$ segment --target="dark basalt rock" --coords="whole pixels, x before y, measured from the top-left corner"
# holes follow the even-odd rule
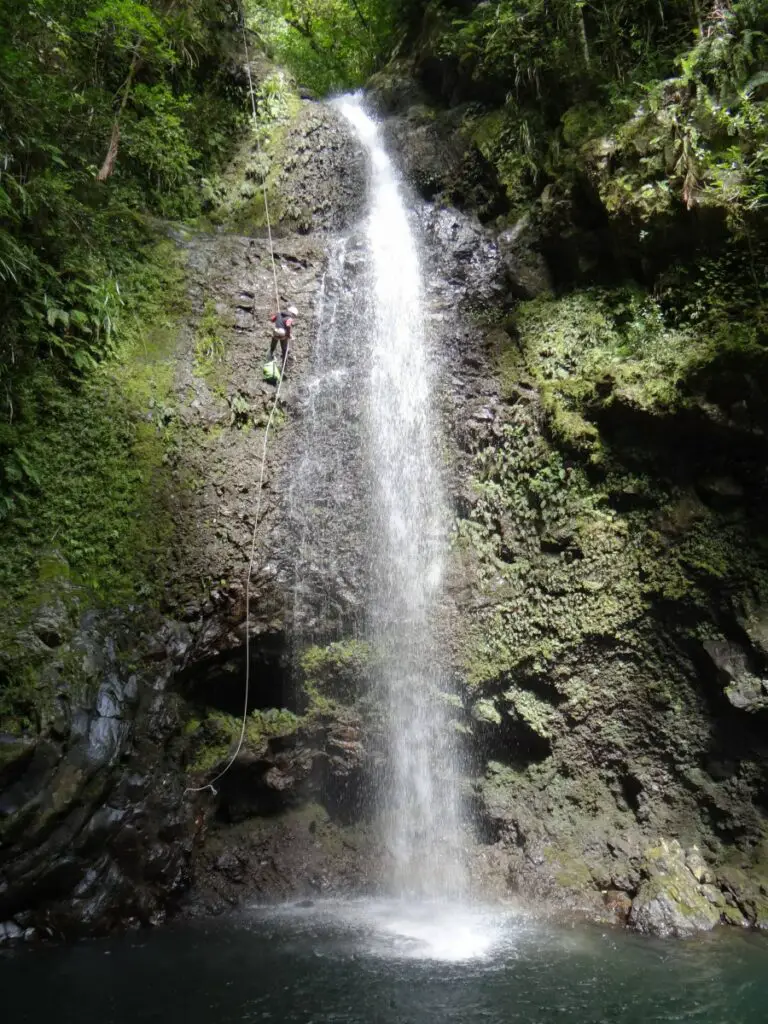
[[[136,620],[88,615],[81,629],[59,647],[82,658],[89,677],[95,670],[103,677],[88,694],[88,688],[61,692],[69,713],[56,719],[55,738],[41,738],[22,764],[5,765],[0,803],[0,916],[36,929],[38,936],[102,933],[129,922],[149,923],[161,919],[184,888],[191,833],[190,809],[181,801],[181,778],[164,748],[179,726],[177,701],[166,689],[176,663],[168,652],[150,674],[123,673],[116,642],[132,644]]]
[[[351,228],[363,214],[368,173],[365,155],[351,128],[332,108],[320,103],[304,103],[298,118],[290,128],[282,145],[279,169],[275,187],[279,196],[280,228],[303,233],[325,231],[337,232]]]

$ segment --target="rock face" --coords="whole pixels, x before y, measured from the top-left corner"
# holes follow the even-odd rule
[[[750,412],[741,418],[734,408],[734,388],[721,388],[722,364],[701,362],[679,390],[659,391],[656,384],[670,372],[626,349],[614,321],[599,312],[603,295],[582,285],[614,280],[623,239],[605,221],[599,229],[546,190],[526,212],[508,208],[493,222],[498,183],[481,163],[482,137],[468,131],[463,121],[463,150],[444,160],[437,146],[431,184],[425,146],[415,167],[408,156],[401,162],[415,189],[461,207],[423,212],[431,272],[430,302],[440,340],[445,431],[456,443],[447,477],[457,517],[445,640],[465,690],[457,723],[467,738],[470,806],[515,891],[664,935],[683,935],[718,922],[760,924],[766,883],[765,805],[768,759],[764,738],[766,662],[763,629],[768,563],[764,557],[765,528],[757,513],[765,495],[764,402],[742,378]],[[397,73],[374,83],[381,109],[394,111],[393,136],[418,121],[436,136],[459,123],[458,107],[431,106],[423,91],[400,87]],[[687,338],[667,336],[668,350],[691,350]],[[692,873],[684,850],[701,849]]]
[[[270,152],[276,267],[282,303],[295,303],[302,311],[263,474],[259,524],[254,523],[264,432],[276,389],[261,379],[270,339],[269,316],[275,308],[273,273],[265,229],[255,223],[251,237],[236,230],[243,220],[258,221],[258,209],[245,210],[258,155],[244,154],[234,173],[241,175],[237,202],[222,196],[218,231],[177,234],[186,265],[190,309],[179,326],[172,398],[162,410],[150,400],[145,419],[173,425],[164,493],[157,495],[167,511],[174,552],[161,613],[140,607],[98,614],[87,610],[88,596],[63,589],[29,616],[17,640],[35,656],[34,671],[43,673],[54,705],[41,707],[38,726],[0,737],[0,942],[22,938],[101,933],[126,925],[158,923],[183,900],[190,911],[231,905],[236,877],[247,881],[242,894],[272,896],[321,891],[335,878],[363,876],[363,832],[343,844],[333,796],[352,786],[362,758],[356,717],[328,706],[312,709],[291,672],[290,621],[294,553],[286,514],[304,374],[312,335],[312,312],[327,265],[326,233],[353,224],[363,203],[366,167],[345,123],[329,108],[305,102],[278,125]],[[240,727],[245,663],[245,578],[255,526],[256,543],[250,595],[252,681],[247,737],[236,763],[215,790],[201,788],[229,761]],[[322,796],[334,812],[333,820],[320,808],[301,821],[307,850],[293,857],[299,827],[289,815]],[[250,820],[261,835],[246,839]],[[267,818],[285,816],[271,830]]]
[[[376,81],[374,94],[410,185],[424,248],[426,304],[445,454],[444,484],[456,517],[441,628],[454,676],[453,724],[465,739],[465,807],[476,838],[470,859],[477,893],[520,894],[663,936],[686,935],[722,922],[764,927],[768,921],[768,850],[766,843],[768,626],[764,444],[765,405],[757,382],[740,390],[721,366],[698,367],[682,406],[651,400],[641,386],[648,364],[627,362],[618,343],[598,366],[593,340],[611,340],[604,299],[576,288],[612,259],[604,238],[545,193],[535,210],[512,211],[476,137],[462,134],[460,111],[435,109],[413,81],[398,75]],[[0,943],[38,934],[80,934],[160,920],[169,910],[216,911],[243,901],[372,889],[376,870],[365,777],[381,755],[377,709],[366,688],[371,654],[353,635],[365,579],[353,532],[359,481],[347,477],[340,451],[353,446],[362,412],[354,400],[339,413],[338,450],[319,453],[330,483],[347,497],[335,522],[317,501],[317,535],[338,553],[332,580],[296,544],[297,461],[311,447],[312,391],[307,385],[313,311],[363,267],[357,223],[367,174],[362,154],[332,109],[305,103],[286,121],[267,161],[281,302],[295,301],[302,313],[264,473],[259,522],[254,521],[263,439],[275,389],[261,379],[274,286],[258,191],[260,156],[245,151],[215,212],[218,231],[183,234],[190,303],[176,352],[173,408],[146,412],[171,419],[177,428],[167,456],[174,562],[161,611],[138,608],[96,615],[62,597],[37,609],[20,641],[36,651],[57,697],[37,726],[0,738]],[[247,641],[252,681],[244,741],[230,772],[206,788],[232,758],[240,731]],[[255,526],[256,541],[247,637],[244,580]]]
[[[52,669],[75,663],[79,686],[62,683],[49,730],[35,742],[10,751],[0,771],[0,919],[6,920],[5,935],[8,940],[17,935],[13,928],[40,936],[101,932],[118,925],[158,923],[188,885],[192,815],[190,805],[182,799],[183,784],[174,747],[181,720],[180,700],[168,691],[168,682],[190,645],[189,633],[160,625],[153,641],[162,644],[162,657],[135,647],[135,620],[113,616],[102,619],[89,613],[73,636],[59,648]],[[134,669],[126,669],[121,656],[128,652],[139,661]]]

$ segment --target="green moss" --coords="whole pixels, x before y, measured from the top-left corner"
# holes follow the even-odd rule
[[[37,493],[20,503],[5,523],[0,541],[0,612],[49,590],[54,579],[86,588],[100,601],[115,604],[156,596],[171,529],[163,498],[165,482],[164,456],[174,439],[175,415],[171,397],[176,339],[176,320],[183,306],[183,273],[176,250],[166,243],[158,245],[151,267],[143,269],[134,289],[144,289],[132,333],[117,358],[102,364],[80,387],[64,387],[43,370],[27,384],[23,400],[26,414],[22,442],[39,471]]]
[[[201,718],[193,718],[188,721],[184,730],[190,744],[189,771],[200,775],[210,771],[231,756],[239,739],[242,727],[242,719],[217,710],[210,710]],[[244,750],[257,754],[264,751],[270,739],[292,735],[300,727],[301,719],[289,710],[274,708],[254,711],[247,717],[244,741]]]
[[[593,886],[593,877],[590,869],[583,859],[576,855],[571,854],[563,850],[552,847],[544,847],[543,854],[545,859],[553,868],[555,881],[563,888],[580,891]]]
[[[474,108],[465,116],[461,129],[463,137],[478,150],[483,160],[494,167],[499,183],[505,192],[509,208],[508,217],[513,221],[525,210],[535,190],[535,185],[540,173],[539,162],[541,155],[538,144],[544,124],[539,113],[531,110],[522,110],[510,94],[503,108],[478,113]]]
[[[521,774],[513,768],[503,763],[492,760],[486,764],[486,772],[484,780],[484,788],[500,792],[509,791],[514,792],[521,779]]]
[[[0,676],[3,680],[0,713],[6,726],[41,723],[48,718],[55,681],[41,670],[49,658],[22,636],[43,606],[64,608],[56,615],[65,630],[83,606],[151,605],[160,600],[173,529],[167,457],[175,445],[177,423],[172,393],[178,318],[185,307],[184,271],[176,247],[163,241],[122,286],[131,299],[131,317],[122,327],[123,346],[78,384],[61,383],[44,365],[21,385],[19,417],[15,438],[35,468],[35,491],[20,496],[0,530]]]
[[[561,297],[543,296],[522,305],[517,317],[517,327],[528,368],[540,385],[545,406],[562,441],[587,449],[598,441],[596,428],[588,422],[589,410],[619,402],[642,411],[669,412],[681,407],[688,399],[680,385],[714,357],[713,341],[704,333],[669,325],[658,302],[639,290],[625,288],[612,290],[587,289]]]
[[[565,650],[591,636],[620,633],[639,615],[643,598],[636,557],[623,519],[606,506],[605,496],[593,487],[582,469],[568,465],[537,430],[534,412],[521,404],[515,407],[496,447],[479,452],[474,462],[476,500],[469,518],[457,523],[455,540],[475,562],[479,589],[487,596],[487,607],[467,624],[460,652],[469,686],[509,676],[522,669],[545,675]]]
[[[505,393],[518,399],[501,426],[501,436],[473,458],[473,511],[455,524],[454,544],[473,571],[484,600],[479,614],[466,622],[455,644],[470,687],[532,674],[546,679],[567,653],[594,636],[632,644],[635,626],[658,600],[683,602],[692,622],[706,622],[720,593],[739,594],[739,603],[748,604],[752,593],[768,596],[768,549],[760,523],[751,510],[721,511],[704,503],[693,487],[686,489],[659,475],[654,446],[643,447],[642,429],[608,442],[600,430],[601,415],[613,404],[624,407],[618,413],[659,418],[699,413],[693,384],[721,343],[710,331],[669,328],[656,301],[628,289],[610,291],[588,290],[556,299],[548,296],[522,305],[517,318],[518,337],[500,348],[499,371]],[[534,381],[538,386],[538,402],[519,401],[519,384]],[[669,693],[658,697],[672,711],[679,704]],[[746,351],[741,339],[732,341],[731,355]]]
[[[519,345],[514,342],[505,334],[506,344],[501,346],[497,358],[497,369],[503,396],[508,399],[516,394],[521,378],[525,378],[527,369],[524,354]]]
[[[745,917],[738,908],[726,905],[721,910],[723,922],[729,924],[740,927],[744,927],[746,923]]]
[[[304,651],[300,659],[300,665],[303,676],[304,689],[309,700],[310,710],[319,713],[331,713],[339,703],[350,703],[360,696],[365,681],[370,673],[372,654],[369,644],[353,638],[323,646],[313,646]]]
[[[532,693],[514,685],[506,690],[503,695],[504,700],[510,705],[510,714],[521,719],[529,725],[531,729],[543,738],[549,738],[552,734],[552,720],[554,711],[552,705],[537,697]]]
[[[502,717],[494,701],[489,699],[480,699],[473,704],[471,709],[472,717],[477,721],[498,726],[502,721]]]
[[[212,299],[208,299],[205,304],[202,316],[197,329],[194,350],[194,372],[196,376],[206,379],[214,386],[221,383],[220,378],[224,363],[226,348],[224,338],[225,326],[216,309],[216,304]]]
[[[297,220],[290,215],[296,212],[287,209],[280,188],[284,147],[289,129],[295,122],[301,110],[301,101],[293,83],[281,71],[274,71],[258,84],[257,92],[260,114],[258,124],[251,126],[250,136],[240,149],[225,175],[209,185],[210,199],[213,209],[208,219],[214,224],[242,234],[250,234],[264,229],[267,225],[266,208],[268,203],[271,224],[286,220]]]

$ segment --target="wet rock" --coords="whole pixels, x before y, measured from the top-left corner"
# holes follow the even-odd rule
[[[215,868],[231,881],[239,883],[243,881],[245,876],[245,865],[242,859],[233,852],[228,850],[216,859],[215,864]]]
[[[512,227],[501,233],[498,238],[498,244],[504,266],[506,270],[513,295],[519,298],[530,299],[552,290],[553,285],[548,265],[543,255],[536,248],[537,236],[529,216],[522,218]]]
[[[723,683],[725,695],[733,706],[741,710],[752,712],[761,711],[768,708],[768,680],[757,677],[749,670],[748,653],[739,645],[726,641],[705,641],[702,646],[716,668]]]
[[[127,725],[112,718],[98,717],[91,724],[88,737],[87,758],[92,767],[97,767],[108,764],[116,757],[129,730]]]
[[[283,160],[276,186],[280,197],[280,219],[283,226],[303,232],[337,231],[350,227],[362,214],[367,182],[367,167],[363,151],[350,127],[337,111],[323,104],[305,102],[297,120],[290,128],[282,145]]]
[[[102,684],[97,694],[95,708],[96,712],[100,717],[107,718],[116,718],[120,717],[121,709],[121,703],[117,693],[117,688],[116,681],[110,680]]]
[[[608,911],[613,914],[619,923],[626,923],[629,917],[632,907],[632,901],[626,892],[618,890],[608,890],[603,895],[605,906]]]
[[[686,937],[701,931],[711,930],[721,919],[721,908],[725,902],[723,895],[712,886],[700,884],[696,876],[686,862],[686,854],[676,840],[669,842],[662,839],[658,846],[648,848],[645,853],[643,871],[646,876],[633,902],[628,922],[637,930],[662,937]],[[697,853],[693,852],[690,857],[695,869],[701,869]]]
[[[457,131],[462,114],[448,115],[438,120],[427,107],[412,106],[403,114],[388,118],[384,124],[384,134],[395,157],[399,162],[408,181],[426,198],[432,198],[438,193],[450,188],[459,175],[466,148]]]
[[[380,115],[389,116],[406,112],[410,108],[423,106],[426,100],[426,95],[418,83],[412,68],[405,63],[401,64],[392,60],[387,67],[370,78],[366,86],[366,94],[372,106]]]
[[[34,749],[34,742],[31,738],[20,737],[0,732],[0,785],[2,785],[2,780],[10,776],[13,766],[23,759],[31,756]]]
[[[698,883],[711,883],[715,881],[715,877],[714,873],[704,860],[696,847],[694,847],[686,852],[685,861],[686,865]]]
[[[23,929],[17,925],[13,920],[4,922],[0,922],[0,946],[17,942],[23,939],[25,933]]]
[[[153,773],[162,767],[169,735],[178,727],[178,718],[154,703],[141,704],[138,674],[125,675],[117,652],[127,633],[135,644],[135,624],[116,615],[100,618],[92,614],[83,618],[80,629],[61,645],[64,655],[76,659],[87,679],[100,668],[102,677],[89,698],[86,689],[77,694],[78,706],[56,718],[52,736],[38,740],[13,781],[0,795],[0,813],[6,818],[0,864],[4,884],[0,896],[0,913],[23,914],[24,928],[67,935],[108,931],[130,920],[146,921],[161,914],[184,884],[185,836],[189,834],[189,820],[179,811],[181,787],[174,777],[153,779]],[[162,693],[171,666],[152,662],[153,683],[160,706],[169,701]],[[186,823],[171,836],[173,822]],[[130,785],[130,779],[142,778],[142,785]],[[142,818],[141,828],[131,824]]]
[[[768,607],[758,604],[752,600],[746,600],[736,616],[737,622],[744,630],[757,651],[764,657],[768,657]]]

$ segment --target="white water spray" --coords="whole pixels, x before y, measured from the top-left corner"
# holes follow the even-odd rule
[[[368,405],[368,443],[373,489],[370,590],[367,598],[368,635],[373,647],[381,702],[387,714],[387,750],[378,793],[394,894],[439,899],[461,896],[463,879],[453,733],[446,714],[443,673],[433,625],[440,593],[446,537],[446,516],[437,469],[438,456],[433,431],[422,278],[416,245],[394,168],[379,139],[378,129],[355,98],[338,102],[369,154],[372,168],[370,211],[367,223],[371,300],[367,305],[366,340],[372,349]]]

